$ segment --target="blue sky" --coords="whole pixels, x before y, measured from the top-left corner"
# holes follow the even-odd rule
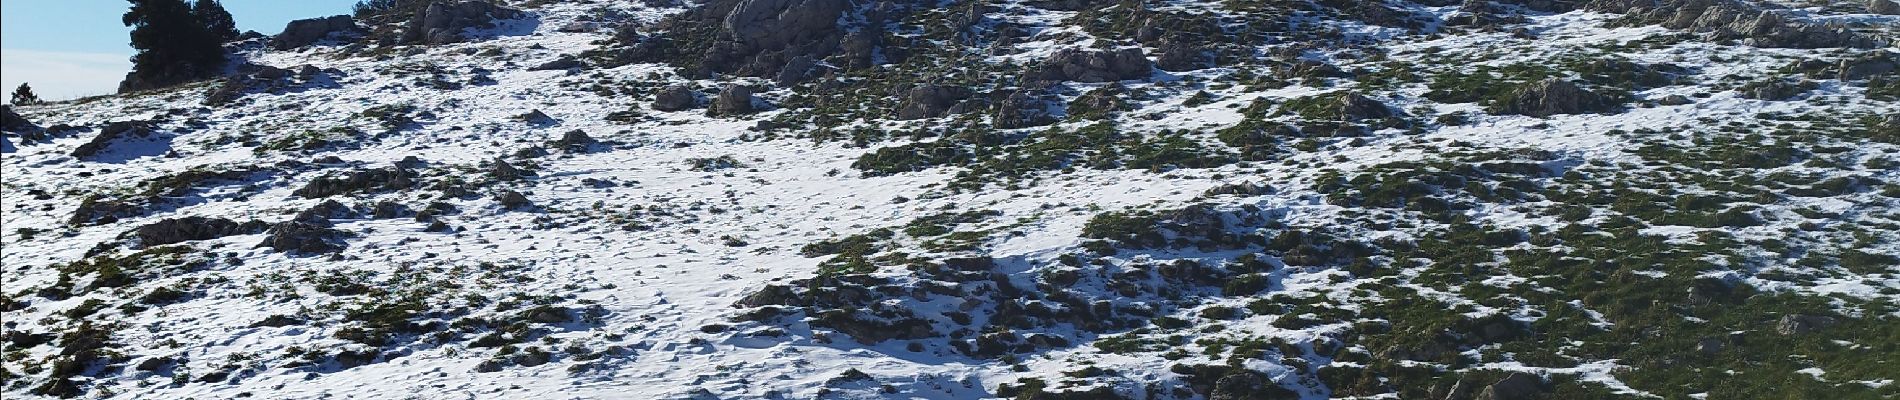
[[[9,93],[22,82],[29,82],[43,98],[60,99],[111,93],[131,66],[127,58],[134,52],[127,44],[129,29],[121,24],[121,16],[130,5],[123,0],[0,0],[0,88]],[[253,30],[267,34],[276,34],[291,20],[348,13],[355,0],[223,0],[223,4],[234,16],[240,30]]]

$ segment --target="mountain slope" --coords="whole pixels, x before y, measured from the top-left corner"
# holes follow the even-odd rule
[[[1124,1],[889,2],[717,0],[706,2],[530,1],[499,10],[469,2],[377,16],[282,47],[263,39],[233,44],[232,78],[185,87],[15,108],[30,126],[9,123],[4,166],[5,392],[20,397],[173,398],[473,397],[690,398],[1888,398],[1896,395],[1895,301],[1900,299],[1900,79],[1890,3],[1805,5],[1733,1]]]

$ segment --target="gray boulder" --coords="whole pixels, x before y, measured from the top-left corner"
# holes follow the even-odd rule
[[[1837,67],[1838,71],[1837,79],[1844,80],[1858,80],[1880,75],[1892,74],[1900,65],[1900,56],[1884,52],[1875,52],[1855,58],[1842,60]]]
[[[689,87],[681,84],[674,84],[661,89],[656,95],[652,106],[654,110],[667,112],[688,110],[698,106],[699,101],[698,94]]]
[[[1011,129],[1047,125],[1055,122],[1054,117],[1048,112],[1049,102],[1026,91],[1018,91],[1007,96],[1001,102],[996,104],[994,113],[992,117],[992,126],[1001,129]]]
[[[97,135],[91,140],[76,148],[70,155],[75,158],[83,159],[91,157],[99,153],[119,139],[127,137],[142,137],[150,135],[153,131],[153,123],[146,121],[122,121],[110,123]]]
[[[1867,8],[1868,12],[1876,14],[1887,15],[1900,15],[1900,3],[1892,0],[1869,0]]]
[[[1783,335],[1794,335],[1810,333],[1830,327],[1837,324],[1838,320],[1834,317],[1796,314],[1782,316],[1776,324],[1776,332]]]
[[[710,112],[714,115],[739,115],[755,113],[759,111],[753,104],[755,97],[751,88],[743,85],[730,85],[719,92],[712,104]]]
[[[193,216],[189,217],[166,219],[138,227],[133,232],[141,247],[150,247],[192,241],[213,239],[227,236],[254,233],[262,229],[261,223],[243,224],[228,219]]]
[[[395,190],[406,189],[414,185],[413,172],[398,168],[388,168],[351,171],[336,175],[328,175],[315,179],[292,193],[298,196],[311,199],[324,198],[332,196],[370,190]]]
[[[1735,0],[1593,0],[1584,7],[1592,11],[1625,15],[1627,20],[1642,24],[1656,24],[1666,28],[1702,33],[1715,40],[1739,40],[1751,46],[1777,48],[1822,48],[1841,47],[1872,48],[1882,46],[1881,41],[1841,27],[1787,20],[1779,10],[1768,10],[1757,4]]]
[[[495,200],[503,207],[509,209],[517,209],[532,206],[533,204],[525,195],[517,191],[511,190],[503,190],[495,195]]]
[[[1523,373],[1513,373],[1505,378],[1484,388],[1476,397],[1477,400],[1527,400],[1533,398],[1542,392],[1542,379],[1534,375]]]
[[[1686,96],[1676,94],[1678,95],[1668,95],[1656,100],[1659,105],[1672,106],[1692,104],[1693,100]]]
[[[926,118],[934,118],[962,111],[960,106],[961,102],[972,95],[971,91],[966,88],[941,85],[919,85],[906,91],[897,111],[897,118],[901,120],[910,120]]]
[[[1347,93],[1338,97],[1338,113],[1343,119],[1353,121],[1372,119],[1381,119],[1396,116],[1390,107],[1383,103],[1357,93]]]
[[[1126,48],[1114,50],[1088,50],[1068,48],[1056,52],[1046,61],[1027,73],[1024,77],[1037,81],[1107,82],[1128,80],[1145,79],[1153,73],[1154,65],[1139,48]]]
[[[1498,112],[1502,114],[1517,114],[1542,118],[1554,115],[1571,114],[1596,113],[1614,111],[1617,107],[1610,98],[1584,89],[1569,81],[1557,78],[1552,78],[1522,86],[1513,92],[1503,104],[1496,105]]]
[[[15,132],[23,132],[37,129],[37,126],[29,120],[14,111],[11,105],[0,105],[0,131]]]
[[[283,32],[273,37],[269,43],[273,49],[283,51],[308,46],[324,39],[339,35],[359,34],[363,32],[350,15],[339,15],[330,17],[296,20],[288,23]]]
[[[1818,87],[1816,82],[1805,80],[1788,80],[1778,79],[1770,81],[1753,83],[1737,88],[1743,98],[1770,101],[1779,101],[1790,100]]]
[[[281,252],[324,253],[330,253],[343,250],[341,239],[347,236],[344,232],[329,227],[323,224],[294,220],[276,224],[270,228],[265,240],[256,246],[272,249]]]
[[[492,27],[494,21],[521,18],[526,14],[516,9],[496,5],[485,1],[462,1],[456,2],[436,1],[414,16],[408,23],[401,38],[402,44],[444,44],[460,42],[468,39],[462,35],[465,29]]]

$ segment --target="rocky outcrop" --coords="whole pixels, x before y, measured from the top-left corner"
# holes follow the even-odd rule
[[[1838,72],[1836,78],[1842,80],[1860,80],[1876,76],[1893,74],[1900,65],[1900,55],[1883,51],[1866,54],[1859,57],[1842,60],[1837,67]]]
[[[311,45],[328,38],[334,38],[355,35],[360,35],[364,32],[350,15],[339,15],[329,17],[297,20],[289,22],[281,33],[273,37],[269,43],[272,48],[279,51],[295,49]]]
[[[755,97],[750,87],[742,85],[730,85],[720,91],[713,101],[710,111],[712,115],[739,115],[755,113],[761,111],[754,106]]]
[[[1106,82],[1145,79],[1153,73],[1154,65],[1139,48],[1126,48],[1114,50],[1087,50],[1070,48],[1057,51],[1041,64],[1026,72],[1024,76],[1026,81],[1040,81],[1044,82],[1063,81],[1088,82]]]
[[[396,190],[407,189],[414,185],[413,172],[398,168],[387,168],[351,171],[338,175],[331,175],[317,178],[292,193],[298,196],[312,199],[371,190]]]
[[[1752,46],[1776,48],[1824,48],[1839,47],[1872,48],[1882,45],[1880,41],[1842,27],[1788,20],[1780,10],[1769,10],[1755,4],[1734,0],[1593,0],[1583,7],[1592,11],[1625,15],[1624,22],[1639,24],[1655,24],[1667,28],[1702,33],[1712,40],[1737,40]]]
[[[1373,119],[1381,119],[1396,116],[1390,107],[1383,103],[1357,93],[1348,93],[1338,97],[1337,103],[1338,113],[1344,120],[1355,121]]]
[[[1742,98],[1770,101],[1783,101],[1793,99],[1818,87],[1817,83],[1807,80],[1793,80],[1777,79],[1768,81],[1750,83],[1736,89]]]
[[[503,190],[496,194],[494,200],[504,208],[509,209],[518,209],[534,205],[524,194],[514,190]]]
[[[300,86],[314,85],[330,72],[311,65],[296,67],[296,71],[267,65],[253,64],[246,64],[237,68],[237,72],[224,78],[218,88],[207,95],[203,104],[214,106],[225,105],[252,93],[282,93]]]
[[[1046,125],[1056,121],[1049,111],[1049,102],[1026,91],[1019,91],[1008,95],[1000,102],[996,104],[992,118],[992,126],[1001,129],[1012,129]]]
[[[293,220],[276,224],[269,228],[266,239],[255,247],[268,248],[281,252],[326,253],[341,251],[344,247],[340,242],[347,234],[339,230],[331,228],[325,223],[319,223]]]
[[[1884,15],[1900,15],[1900,3],[1893,0],[1869,0],[1867,8],[1869,13]]]
[[[1586,90],[1572,82],[1557,78],[1553,78],[1524,85],[1511,93],[1502,103],[1494,106],[1498,113],[1524,115],[1543,118],[1555,115],[1570,114],[1596,113],[1613,111],[1619,106],[1608,97]]]
[[[556,141],[555,145],[567,151],[585,151],[598,142],[581,130],[572,130],[563,134],[562,138]]]
[[[495,21],[521,18],[526,15],[519,10],[495,5],[485,1],[464,1],[454,2],[438,1],[431,4],[421,12],[416,13],[408,23],[400,40],[404,44],[444,44],[461,42],[468,39],[462,35],[465,29],[492,27]]]
[[[897,112],[897,118],[901,120],[910,120],[926,118],[935,118],[966,111],[962,102],[971,96],[972,92],[968,88],[939,85],[926,85],[917,85],[904,93]]]
[[[687,110],[698,106],[699,100],[698,94],[688,86],[681,84],[674,84],[661,89],[656,95],[651,107],[657,111],[665,111],[670,112]]]
[[[145,137],[153,133],[153,123],[146,121],[122,121],[110,123],[88,142],[76,148],[70,155],[75,158],[86,159],[98,154],[119,139],[131,137]]]
[[[38,126],[14,111],[10,105],[0,105],[0,131],[13,132],[22,132],[36,130]]]
[[[489,176],[494,179],[500,181],[508,181],[521,179],[529,174],[515,167],[501,158],[497,158],[493,162],[489,172]]]
[[[1777,333],[1784,335],[1799,335],[1813,332],[1828,328],[1839,323],[1835,317],[1811,315],[1792,314],[1786,315],[1778,320],[1775,328]]]
[[[191,241],[206,240],[235,235],[256,233],[265,228],[261,222],[241,223],[228,219],[193,216],[189,217],[166,219],[138,227],[132,232],[141,247],[150,247]]]

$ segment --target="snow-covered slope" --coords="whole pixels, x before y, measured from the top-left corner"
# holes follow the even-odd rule
[[[7,397],[166,398],[1388,398],[1889,398],[1900,391],[1900,329],[1900,52],[1890,43],[1900,19],[1874,3],[1808,5],[1737,2],[1351,1],[885,2],[718,0],[703,4],[617,1],[518,1],[525,14],[462,32],[455,43],[401,44],[384,24],[281,52],[258,40],[234,44],[234,78],[164,90],[13,108],[36,126],[9,127],[4,157],[4,384]]]

